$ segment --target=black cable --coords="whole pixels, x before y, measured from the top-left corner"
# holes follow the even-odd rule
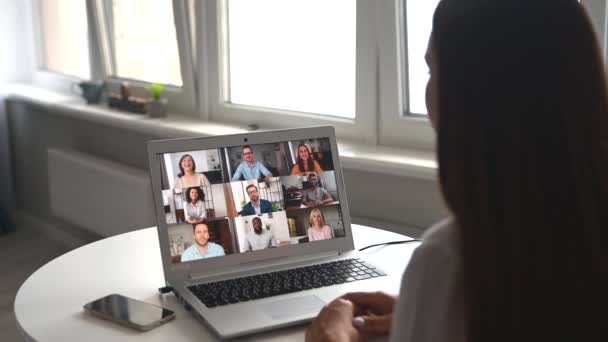
[[[403,244],[406,243],[418,242],[421,240],[417,239],[412,239],[408,240],[404,240],[387,242],[369,245],[359,249],[359,251],[362,251],[373,247],[387,245]]]

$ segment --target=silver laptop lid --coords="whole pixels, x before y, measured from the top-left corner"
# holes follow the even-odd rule
[[[148,143],[150,171],[163,266],[167,283],[186,281],[194,275],[202,275],[234,270],[256,263],[264,264],[273,260],[347,252],[354,249],[350,219],[333,126],[256,132],[223,136],[152,141]]]

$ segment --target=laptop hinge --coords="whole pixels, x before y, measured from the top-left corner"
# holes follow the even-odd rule
[[[319,260],[331,258],[341,254],[337,251],[332,251],[334,252],[321,253],[313,255],[294,257],[286,257],[288,256],[249,262],[244,262],[239,264],[235,267],[231,267],[231,269],[227,270],[208,271],[197,273],[188,273],[188,280],[197,281],[208,278],[224,277],[232,275],[246,275],[246,273],[253,273],[262,269],[267,269],[271,272],[273,268],[279,268],[283,266],[302,263],[307,263]]]

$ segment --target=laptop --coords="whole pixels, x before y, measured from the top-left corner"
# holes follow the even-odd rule
[[[256,132],[222,136],[151,141],[147,144],[162,261],[166,283],[186,306],[221,338],[230,338],[307,322],[314,318],[323,306],[346,292],[381,289],[385,272],[359,257],[354,248],[349,212],[334,130],[331,126]]]

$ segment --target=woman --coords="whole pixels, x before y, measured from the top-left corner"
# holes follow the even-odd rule
[[[605,318],[608,305],[608,250],[605,246],[608,239],[608,103],[603,60],[588,17],[577,0],[520,0],[498,1],[443,0],[435,12],[432,37],[427,58],[430,68],[430,77],[427,89],[427,107],[437,134],[439,177],[443,197],[454,217],[430,229],[412,258],[404,275],[399,299],[380,293],[355,293],[336,300],[326,307],[308,330],[309,341],[349,341],[371,334],[391,334],[391,341],[608,341]]]
[[[203,190],[199,187],[192,187],[187,189],[186,196],[186,200],[185,211],[186,221],[191,224],[196,224],[202,222],[206,218],[205,197]]]
[[[309,147],[305,143],[300,143],[297,148],[298,152],[297,162],[294,165],[291,172],[291,175],[306,175],[312,172],[317,173],[323,172],[323,170],[318,163],[314,160],[311,152]]]
[[[307,234],[310,241],[315,241],[322,240],[333,239],[333,230],[329,225],[325,223],[325,219],[323,213],[318,209],[316,208],[311,211],[309,219],[309,229],[307,230]]]
[[[175,189],[180,190],[190,187],[197,186],[209,186],[210,184],[207,178],[204,174],[200,173],[196,173],[196,165],[192,156],[188,154],[183,154],[180,159],[178,166],[179,166],[180,172],[176,178],[174,184]]]

